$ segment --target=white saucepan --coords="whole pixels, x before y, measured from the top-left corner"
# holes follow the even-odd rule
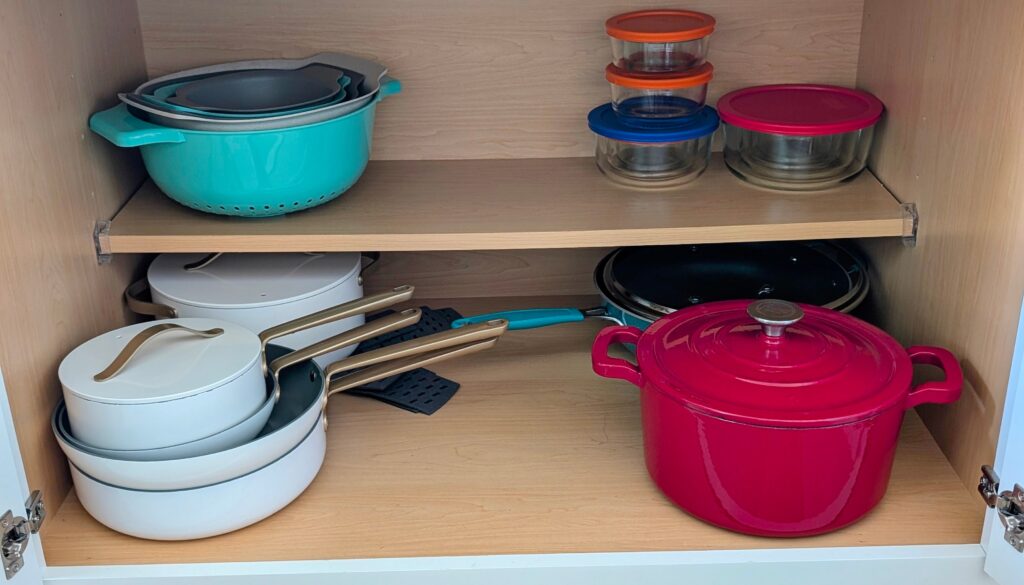
[[[312,347],[289,353],[283,348],[272,345],[268,347],[268,356],[274,358],[269,368],[276,374],[282,398],[274,408],[273,423],[260,422],[260,428],[252,436],[218,450],[172,458],[139,460],[114,457],[85,448],[71,435],[63,402],[55,409],[51,423],[55,437],[70,462],[82,472],[100,481],[126,488],[145,490],[173,490],[208,485],[235,478],[265,466],[291,450],[308,429],[293,424],[284,429],[287,417],[294,418],[292,404],[298,399],[308,401],[321,392],[324,376],[323,371],[311,358],[315,353],[331,351],[335,348],[362,341],[415,324],[421,316],[421,309],[408,309],[376,320],[369,324],[326,340]]]
[[[200,317],[219,319],[238,324],[254,332],[343,303],[363,297],[362,273],[380,257],[375,253],[254,253],[250,254],[164,254],[157,256],[148,268],[146,278],[130,285],[125,292],[126,305],[134,312],[159,318]],[[291,348],[303,347],[365,323],[364,315],[358,314],[342,320],[282,336],[276,343]],[[319,365],[325,366],[350,354],[356,346],[350,346],[316,358]],[[142,300],[148,287],[153,302]]]
[[[131,325],[103,334],[77,347],[60,363],[59,372],[73,437],[90,448],[124,451],[158,449],[191,443],[225,431],[262,412],[277,395],[268,396],[264,350],[269,341],[297,331],[344,319],[368,310],[361,304],[344,303],[264,330],[258,335],[236,324],[212,319],[189,318]],[[413,287],[400,287],[388,295],[397,302],[411,297]]]

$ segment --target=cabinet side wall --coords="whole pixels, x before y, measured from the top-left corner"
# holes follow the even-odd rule
[[[595,142],[585,123],[588,110],[611,99],[603,68],[612,58],[604,20],[620,12],[653,7],[649,0],[518,0],[506,2],[471,0],[422,1],[408,0],[233,0],[225,3],[202,0],[140,0],[139,5],[149,73],[153,76],[204,64],[256,58],[302,57],[321,51],[344,51],[372,58],[389,66],[392,74],[403,82],[403,93],[382,103],[374,138],[374,159],[546,158],[592,155]],[[783,82],[814,82],[852,84],[855,80],[863,0],[695,0],[667,4],[708,12],[719,20],[711,40],[710,59],[715,67],[710,103],[724,92],[747,85]]]
[[[980,465],[992,461],[1005,394],[1024,281],[1024,112],[1018,99],[1024,76],[1024,36],[1024,4],[1013,2],[986,3],[984,10],[971,1],[932,2],[928,0],[867,0],[857,84],[884,100],[888,111],[869,162],[877,175],[901,201],[917,203],[921,221],[917,248],[905,248],[895,240],[865,242],[877,272],[876,293],[886,328],[905,343],[947,346],[960,357],[969,384],[959,402],[951,406],[923,407],[920,412],[966,485],[976,486]]]
[[[138,264],[138,257],[120,256],[110,265],[98,266],[91,239],[95,220],[111,218],[145,176],[137,153],[116,149],[90,132],[86,124],[90,113],[114,104],[116,91],[138,84],[146,74],[135,0],[54,1],[5,0],[0,19],[0,64],[6,80],[0,87],[0,239],[0,366],[3,372],[30,487],[42,490],[54,510],[70,486],[66,463],[50,431],[50,414],[62,394],[56,371],[61,358],[77,344],[98,333],[123,324],[127,318],[118,297]]]

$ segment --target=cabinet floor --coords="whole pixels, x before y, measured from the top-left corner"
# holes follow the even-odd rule
[[[317,479],[294,503],[272,517],[235,533],[198,541],[170,543],[140,540],[113,532],[91,519],[72,491],[43,529],[45,556],[49,566],[336,559],[537,553],[668,551],[726,549],[979,543],[983,513],[980,505],[956,475],[915,412],[907,415],[887,496],[867,518],[841,531],[813,538],[771,539],[742,536],[704,524],[681,511],[662,496],[644,470],[638,391],[626,383],[599,378],[591,371],[589,345],[602,321],[507,333],[495,349],[434,367],[437,372],[463,384],[456,396],[432,417],[414,414],[368,399],[342,395],[331,400],[327,458]],[[524,298],[419,301],[435,308],[451,306],[467,315],[490,310],[548,306],[587,306],[594,298]]]

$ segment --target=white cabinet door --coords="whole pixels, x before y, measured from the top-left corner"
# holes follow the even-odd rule
[[[1001,480],[1000,491],[1013,490],[1015,483],[1024,486],[1024,310],[1022,310],[1008,385],[1003,418],[994,466]],[[1005,530],[995,510],[988,510],[982,544],[986,550],[985,570],[1000,585],[1021,585],[1024,581],[1024,552],[1019,552],[1005,540]]]
[[[9,510],[15,518],[24,518],[26,514],[25,505],[29,492],[24,474],[21,457],[14,430],[8,399],[1,371],[0,374],[0,516]],[[0,584],[27,585],[42,584],[42,556],[38,535],[33,535],[28,538],[27,547],[22,553],[22,566],[16,573],[7,578],[7,571],[0,570]],[[0,550],[0,556],[6,551]],[[3,530],[11,530],[5,526]],[[0,531],[0,537],[4,536]]]

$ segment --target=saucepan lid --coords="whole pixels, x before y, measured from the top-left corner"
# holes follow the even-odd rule
[[[221,386],[237,378],[253,367],[261,357],[261,344],[258,336],[243,327],[219,320],[200,318],[182,318],[134,324],[105,333],[83,343],[67,355],[59,366],[58,376],[65,389],[80,398],[95,402],[124,405],[153,403],[175,400],[199,394]]]
[[[249,309],[290,303],[323,293],[353,278],[357,278],[361,269],[361,256],[357,253],[272,253],[268,254],[225,254],[213,256],[202,254],[163,254],[158,256],[149,267],[147,277],[152,290],[163,297],[185,305],[216,309]]]

